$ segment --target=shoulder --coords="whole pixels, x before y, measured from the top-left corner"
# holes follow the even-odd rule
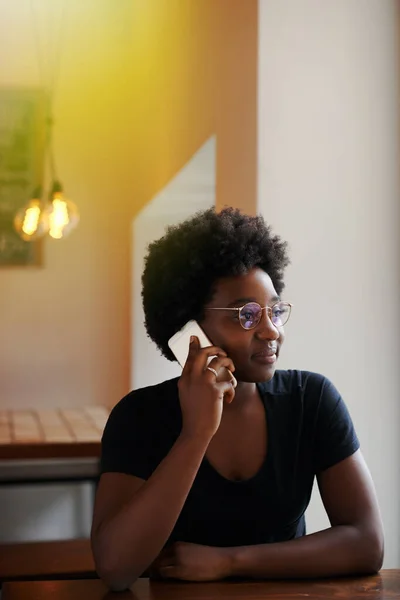
[[[292,411],[297,407],[298,410],[310,416],[319,414],[323,412],[333,413],[339,407],[344,405],[343,399],[334,384],[325,376],[315,372],[296,370],[277,370],[273,378],[268,382],[260,384],[261,390],[268,397],[275,400],[276,405],[280,405],[282,410],[286,409]]]
[[[283,435],[290,431],[295,440],[298,435],[304,440],[306,445],[311,444],[314,468],[314,472],[319,472],[331,466],[353,454],[360,447],[350,414],[339,392],[331,381],[326,377],[317,373],[306,371],[287,370],[289,371],[277,371],[271,381],[263,385],[266,396],[270,401],[273,414],[277,415],[276,421],[282,428]]]
[[[151,410],[155,408],[155,406],[160,405],[167,400],[173,399],[176,394],[177,388],[177,378],[175,378],[155,385],[137,389],[130,392],[115,405],[112,412],[127,412],[136,411],[141,409],[146,410]]]
[[[117,426],[124,427],[138,421],[142,423],[148,421],[162,421],[161,416],[168,414],[172,416],[176,413],[179,408],[179,400],[177,388],[178,377],[153,386],[146,387],[131,391],[116,404],[111,411],[106,427]]]
[[[277,370],[270,381],[260,384],[263,391],[273,395],[289,395],[298,394],[310,396],[316,393],[320,393],[322,388],[333,385],[328,378],[320,374],[314,372],[297,370]]]
[[[101,472],[117,472],[130,474],[144,479],[148,478],[168,451],[177,435],[181,421],[179,399],[177,391],[177,379],[166,381],[157,385],[132,391],[116,404],[111,412],[102,436],[101,465]]]

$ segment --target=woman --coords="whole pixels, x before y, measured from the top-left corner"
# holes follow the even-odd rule
[[[195,337],[190,344],[189,355],[180,378],[131,392],[114,407],[105,429],[102,444],[102,473],[97,493],[92,530],[92,546],[99,574],[113,590],[128,588],[149,566],[154,577],[207,581],[234,576],[258,578],[320,577],[379,571],[383,558],[382,524],[371,478],[359,449],[351,418],[336,388],[323,376],[308,372],[275,370],[284,339],[284,326],[292,307],[281,300],[284,270],[288,263],[285,243],[269,229],[261,217],[246,216],[229,207],[218,214],[212,208],[168,230],[164,237],[150,245],[143,276],[143,299],[147,332],[168,359],[174,359],[167,342],[190,319],[196,319],[214,346],[201,349]],[[304,513],[308,505],[315,475],[331,525],[330,529],[306,536]],[[216,374],[228,367],[238,382],[218,382]]]

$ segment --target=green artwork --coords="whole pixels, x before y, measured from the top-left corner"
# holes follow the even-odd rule
[[[24,242],[15,231],[13,223],[16,212],[26,204],[31,198],[33,190],[42,182],[45,128],[44,111],[44,96],[42,92],[34,90],[0,89],[0,266],[11,266],[38,265],[40,261],[40,242]]]

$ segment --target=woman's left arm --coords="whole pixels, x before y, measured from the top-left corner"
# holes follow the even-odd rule
[[[228,548],[214,548],[192,544],[178,543],[159,564],[161,576],[190,580],[208,580],[234,576],[258,578],[308,578],[337,576],[341,575],[375,573],[380,570],[383,560],[383,529],[375,491],[371,476],[360,451],[356,451],[353,455],[319,474],[318,481],[321,496],[331,524],[331,528],[287,542]]]
[[[321,496],[331,524],[329,529],[287,542],[266,545],[231,548],[232,575],[259,577],[321,577],[363,573],[375,573],[381,569],[384,551],[383,529],[375,491],[371,476],[360,451],[353,455],[319,474],[318,481]]]

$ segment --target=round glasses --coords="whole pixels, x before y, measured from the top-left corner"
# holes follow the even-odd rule
[[[279,301],[272,306],[261,307],[258,303],[252,302],[248,303],[241,307],[233,308],[207,308],[207,310],[221,310],[238,311],[238,320],[243,329],[250,330],[256,327],[262,319],[262,311],[266,310],[269,318],[275,327],[282,327],[289,319],[291,313],[292,303],[284,302]]]

